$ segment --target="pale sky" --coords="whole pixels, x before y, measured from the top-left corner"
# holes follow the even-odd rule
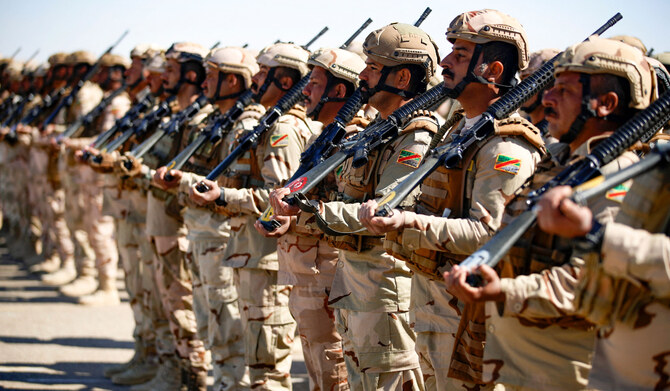
[[[248,42],[250,48],[258,50],[278,39],[305,44],[326,25],[331,29],[310,48],[340,46],[369,16],[374,21],[357,39],[362,41],[371,30],[395,21],[413,24],[427,5],[434,10],[421,27],[430,35],[440,48],[441,57],[449,53],[450,45],[444,35],[448,23],[459,13],[482,8],[494,8],[516,17],[527,30],[531,51],[551,47],[562,49],[585,38],[617,12],[623,13],[623,19],[603,36],[627,34],[636,36],[656,52],[670,51],[668,24],[670,20],[670,0],[581,0],[533,1],[527,0],[489,1],[471,0],[458,2],[445,0],[414,1],[382,0],[365,1],[341,0],[330,1],[258,0],[237,1],[219,0],[0,0],[0,55],[9,56],[20,46],[22,51],[15,58],[25,61],[36,49],[41,50],[36,60],[45,61],[50,54],[59,51],[89,50],[97,56],[105,50],[128,28],[130,33],[113,52],[126,55],[137,43],[156,43],[166,47],[177,41],[193,41],[209,47],[219,40],[222,46],[240,46]]]

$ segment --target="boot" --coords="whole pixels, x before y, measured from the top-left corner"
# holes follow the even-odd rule
[[[176,358],[173,356],[160,358],[162,361],[153,379],[146,383],[133,386],[129,389],[132,391],[180,391],[181,385],[181,379],[179,371],[179,367]]]
[[[121,385],[135,385],[145,383],[151,380],[156,376],[159,366],[149,359],[146,359],[138,362],[136,364],[125,371],[117,374],[111,377],[113,383]]]
[[[42,282],[47,285],[54,286],[61,286],[67,284],[71,282],[75,279],[77,275],[73,259],[70,263],[66,261],[63,265],[62,268],[52,273],[48,274],[42,276]]]
[[[70,283],[61,287],[60,291],[63,295],[71,297],[79,297],[91,294],[95,291],[97,287],[97,283],[94,276],[80,276]]]
[[[105,306],[118,305],[120,301],[117,288],[114,279],[108,276],[100,275],[99,278],[99,285],[98,290],[91,294],[82,296],[78,299],[79,304],[94,306]]]
[[[29,271],[32,273],[52,273],[58,270],[60,266],[61,262],[59,257],[54,254],[41,262],[30,267]]]
[[[103,372],[103,374],[106,378],[110,378],[116,375],[126,371],[144,359],[142,352],[142,343],[136,339],[135,344],[134,354],[128,362],[107,367]]]

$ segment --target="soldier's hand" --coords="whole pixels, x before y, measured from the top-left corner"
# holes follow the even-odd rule
[[[591,230],[593,217],[592,213],[590,209],[579,205],[570,200],[572,189],[568,186],[559,186],[548,191],[540,200],[537,205],[539,210],[537,218],[538,224],[543,231],[569,238],[584,236]]]
[[[157,169],[155,173],[153,178],[153,182],[159,187],[165,190],[178,186],[182,176],[182,172],[178,170],[170,170],[169,174],[173,177],[167,180],[166,175],[168,174],[168,170],[166,166],[164,166]]]
[[[299,214],[300,210],[298,206],[288,204],[282,199],[292,192],[287,188],[279,188],[274,190],[270,193],[269,200],[271,207],[272,205],[274,216],[295,216]]]
[[[114,168],[117,173],[123,178],[127,178],[136,176],[140,174],[142,165],[140,161],[129,155],[125,155],[114,161]]]
[[[482,265],[476,269],[485,281],[485,285],[480,287],[472,287],[466,281],[467,276],[470,274],[468,270],[455,264],[450,271],[443,274],[447,289],[451,293],[463,302],[470,303],[485,301],[505,301],[505,295],[501,289],[500,279],[496,272],[490,267],[486,265]]]
[[[279,237],[285,234],[289,229],[291,225],[292,220],[297,218],[294,216],[278,216],[276,215],[272,218],[282,224],[272,232],[266,230],[258,219],[254,224],[255,229],[262,235],[266,237]]]
[[[197,189],[200,182],[192,185],[189,191],[189,195],[190,199],[198,205],[203,206],[213,202],[219,198],[221,191],[217,183],[206,179],[201,180],[209,189],[208,191],[200,193]]]
[[[389,216],[383,217],[375,216],[375,212],[378,206],[377,202],[374,200],[369,200],[361,205],[358,214],[358,218],[362,225],[366,227],[369,232],[376,235],[381,235],[391,231],[399,230],[403,226],[404,220],[404,216],[402,211],[397,209],[393,210],[393,214]]]

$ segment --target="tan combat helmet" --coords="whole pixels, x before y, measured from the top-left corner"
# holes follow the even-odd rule
[[[528,65],[530,57],[527,37],[524,27],[514,18],[497,10],[486,9],[482,10],[466,12],[453,19],[448,28],[446,34],[447,39],[453,44],[458,38],[476,44],[465,78],[449,93],[452,98],[458,97],[465,87],[472,82],[487,84],[494,84],[500,87],[507,88],[513,87],[516,83],[516,79],[512,77],[509,81],[509,85],[492,83],[480,76],[474,74],[474,69],[484,45],[491,42],[502,42],[512,45],[517,52],[518,69],[514,72],[524,70]]]
[[[326,72],[327,78],[326,85],[317,105],[308,113],[311,118],[318,120],[319,114],[325,103],[332,102],[342,102],[347,100],[347,96],[341,97],[327,97],[332,88],[343,81],[351,87],[347,87],[349,94],[353,92],[353,88],[358,87],[359,80],[358,76],[366,65],[363,59],[357,54],[343,49],[335,48],[333,49],[320,49],[313,54],[308,61],[309,65],[323,68]]]
[[[145,69],[152,73],[161,73],[165,72],[166,60],[163,52],[157,52],[150,57],[147,61],[145,65]]]
[[[158,53],[164,50],[160,46],[153,44],[139,44],[133,48],[130,53],[130,58],[132,59],[137,57],[138,58],[145,62],[153,57],[156,53]]]
[[[130,64],[129,59],[123,56],[116,54],[108,53],[103,55],[100,61],[100,65],[106,67],[120,67],[124,69],[129,68]]]
[[[35,77],[45,77],[47,74],[49,67],[49,63],[40,63],[36,68],[33,73],[34,78]]]
[[[653,54],[655,55],[651,56],[663,64],[666,68],[666,69],[670,71],[670,52],[662,52],[664,53]]]
[[[237,47],[225,47],[212,50],[206,58],[204,62],[206,67],[216,69],[224,73],[231,73],[241,75],[245,83],[244,88],[247,89],[251,87],[253,75],[257,73],[259,69],[254,53],[249,50]],[[222,81],[219,77],[219,88]]]
[[[273,68],[281,66],[298,70],[302,78],[309,72],[309,68],[307,64],[310,54],[307,50],[293,43],[276,43],[265,48],[259,53],[256,59],[258,64],[268,66],[269,68]]]
[[[412,25],[401,23],[393,23],[370,33],[366,38],[363,44],[363,50],[368,58],[383,65],[381,77],[374,89],[370,89],[366,92],[371,96],[380,91],[385,91],[405,97],[412,97],[424,91],[429,81],[436,71],[439,60],[438,47],[428,34],[419,28]],[[418,65],[423,71],[423,78],[420,82],[416,91],[401,90],[386,84],[386,79],[394,67],[401,65]]]
[[[647,49],[643,42],[638,38],[633,36],[625,35],[619,35],[608,38],[609,39],[622,42],[634,47],[638,49],[645,55],[647,54]]]
[[[23,77],[22,70],[23,72],[24,65],[22,62],[15,60],[11,60],[7,65],[4,71],[8,81],[13,82],[20,82]]]
[[[598,115],[590,106],[591,90],[590,75],[607,74],[620,77],[628,82],[630,93],[630,100],[628,107],[639,110],[647,107],[651,100],[653,89],[653,72],[645,57],[640,50],[622,42],[591,36],[588,40],[570,47],[564,51],[555,63],[555,76],[567,71],[579,73],[582,86],[582,97],[581,112],[572,124],[569,131],[561,137],[560,141],[569,144],[576,138],[587,120]]]
[[[353,41],[344,49],[351,52],[352,52],[356,54],[364,60],[367,58],[367,57],[364,52],[363,46],[363,42],[357,41]]]
[[[68,53],[59,52],[51,55],[48,59],[48,63],[53,67],[59,65],[66,65],[67,63],[68,57]]]
[[[653,84],[652,101],[656,100],[664,93],[670,89],[670,74],[664,65],[664,64],[655,58],[651,57],[646,57],[646,61],[648,62],[652,69],[654,75],[653,79]]]
[[[177,42],[170,47],[165,54],[166,60],[173,60],[183,65],[180,68],[180,78],[174,88],[165,91],[176,94],[184,83],[190,84],[200,88],[205,78],[205,74],[203,62],[208,53],[208,50],[200,44],[189,42]],[[196,65],[198,77],[193,81],[189,80],[186,76],[188,69],[182,64],[189,63],[198,64]]]
[[[81,50],[82,51],[76,51],[68,55],[66,62],[69,65],[88,64],[86,65],[92,66],[97,62],[97,58],[90,52]]]

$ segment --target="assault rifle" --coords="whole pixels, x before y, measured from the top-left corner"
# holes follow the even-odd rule
[[[340,47],[340,49],[347,49],[358,35],[370,24],[372,23],[372,19],[368,18],[351,37],[344,42]]]
[[[296,195],[302,195],[312,189],[331,172],[333,171],[348,158],[352,157],[354,167],[360,167],[366,163],[368,153],[388,143],[396,137],[403,120],[414,112],[431,106],[438,102],[445,100],[448,96],[448,90],[441,84],[434,87],[397,109],[385,119],[371,124],[362,132],[356,135],[350,140],[340,144],[340,150],[335,153],[324,161],[309,170],[303,175],[290,182],[287,186],[292,192],[285,200],[290,203],[296,202]]]
[[[661,128],[670,120],[670,92],[667,92],[646,109],[638,113],[618,129],[609,137],[598,144],[585,158],[566,168],[542,187],[530,193],[527,210],[515,218],[506,227],[499,231],[482,247],[463,261],[460,265],[473,271],[479,266],[485,264],[492,267],[496,265],[526,231],[532,226],[536,219],[538,211],[535,205],[542,195],[552,188],[563,185],[574,187],[585,182],[598,173],[600,168],[610,162],[639,140],[646,142]],[[471,273],[467,281],[472,285],[481,284],[481,278],[477,275]],[[592,194],[587,193],[580,197],[588,199]]]
[[[218,117],[204,129],[200,132],[194,141],[190,144],[166,165],[168,171],[173,169],[177,170],[181,169],[188,160],[200,147],[206,143],[215,144],[224,137],[224,133],[228,133],[234,123],[241,115],[244,111],[245,107],[250,104],[254,97],[253,91],[249,89],[243,93],[226,113]],[[165,181],[170,181],[174,179],[169,173],[165,175]]]
[[[56,142],[61,143],[63,139],[77,137],[85,127],[89,126],[96,118],[100,116],[105,109],[112,101],[112,100],[125,91],[126,86],[124,82],[120,88],[111,92],[107,97],[103,98],[99,104],[87,113],[77,119],[61,134],[56,137]]]
[[[161,124],[156,131],[143,142],[131,151],[130,150],[130,155],[136,158],[140,158],[150,150],[152,149],[154,145],[164,137],[180,131],[183,125],[190,121],[207,103],[208,99],[205,95],[201,94],[194,102],[184,109],[174,114],[169,121]]]
[[[266,112],[252,131],[240,138],[238,146],[221,162],[207,175],[206,179],[213,181],[217,179],[221,174],[241,156],[255,145],[258,141],[277,121],[282,115],[293,107],[298,102],[304,98],[302,91],[309,81],[310,73],[308,73],[283,96],[279,100],[277,104]],[[201,182],[195,188],[202,193],[206,192],[211,189],[205,183]]]
[[[306,44],[302,46],[306,51],[309,47],[310,46],[324,34],[329,30],[328,26],[325,26],[319,33]]]
[[[176,99],[176,95],[172,95],[165,100],[159,103],[158,107],[141,119],[139,119],[129,127],[118,137],[102,148],[102,152],[106,152],[110,153],[117,150],[127,141],[133,136],[141,137],[150,129],[160,122],[163,117],[170,114],[170,103]],[[102,156],[97,156],[94,161],[98,163],[102,160]]]
[[[397,207],[405,197],[438,167],[442,165],[448,168],[454,168],[460,164],[467,149],[478,143],[482,144],[495,136],[493,124],[495,120],[499,120],[507,117],[518,109],[522,104],[540,91],[554,79],[554,63],[560,54],[548,61],[539,69],[505,94],[488,108],[474,125],[464,133],[455,137],[451,143],[437,148],[427,154],[421,166],[413,172],[380,200],[376,215],[383,216],[391,214],[393,208]],[[623,17],[618,13],[591,35],[600,35]]]
[[[102,57],[112,51],[128,33],[127,29],[119,39],[102,54],[97,61],[88,71],[83,78],[80,79],[75,86],[73,86],[68,96],[62,99],[58,105],[50,114],[42,124],[43,129],[47,127],[64,107],[69,107],[73,102],[80,89],[83,87],[84,83],[94,76],[98,71],[100,67]]]
[[[414,24],[415,27],[419,27],[432,11],[433,10],[429,7],[427,7],[419,18]]]
[[[116,133],[123,132],[132,127],[133,122],[143,113],[154,105],[154,99],[147,87],[138,94],[139,101],[124,114],[124,116],[116,120],[114,125],[109,129],[98,136],[94,142],[90,144],[90,147],[96,150],[100,150]],[[91,157],[89,152],[87,149],[83,154],[83,160],[86,161]]]

